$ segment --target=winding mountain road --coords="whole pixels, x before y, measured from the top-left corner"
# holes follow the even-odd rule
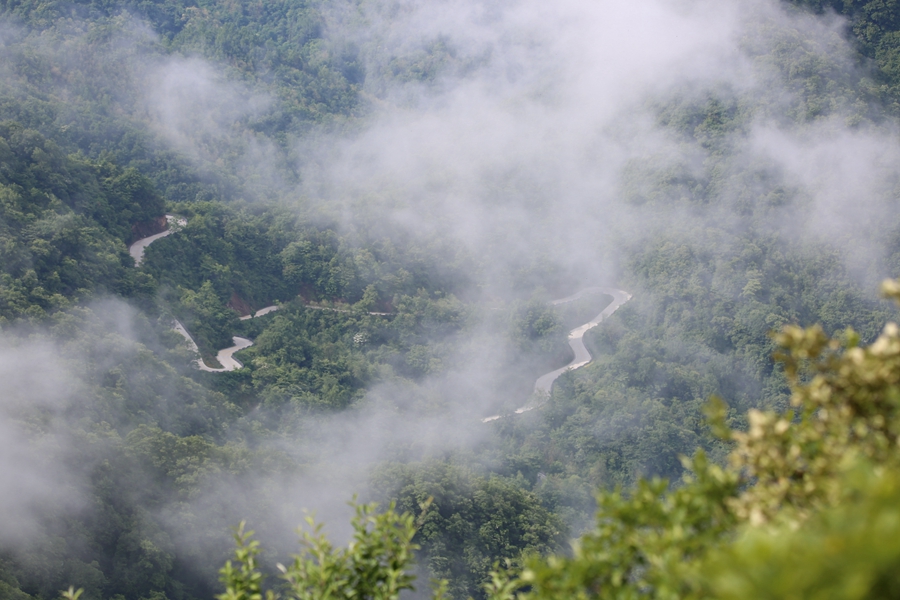
[[[250,315],[246,315],[239,318],[239,320],[248,320],[253,318],[262,316],[271,312],[279,310],[281,306],[275,305],[271,305],[258,310],[254,314]]]
[[[605,309],[590,321],[571,330],[568,336],[569,344],[575,354],[573,360],[565,366],[545,374],[536,380],[533,395],[525,405],[515,410],[513,414],[521,414],[539,407],[544,404],[549,397],[554,381],[564,373],[589,364],[593,359],[583,342],[583,337],[586,332],[599,324],[611,315],[622,305],[631,299],[631,294],[620,289],[594,286],[586,288],[571,296],[551,301],[551,305],[559,305],[574,301],[590,293],[600,293],[612,296],[613,300]],[[234,346],[219,350],[216,357],[222,368],[208,367],[200,357],[193,362],[199,370],[209,372],[228,372],[244,367],[233,355],[238,351],[253,345],[253,341],[235,335],[232,339]],[[141,264],[146,247],[155,241],[173,233],[186,224],[185,219],[172,215],[165,215],[169,228],[163,232],[138,240],[129,246],[129,253],[134,258],[136,267]],[[188,330],[176,319],[174,329],[186,339],[193,351],[199,353],[199,349]],[[261,308],[253,314],[239,317],[243,320],[259,317],[279,309],[278,304]],[[343,309],[310,306],[312,308],[342,312],[351,312]],[[485,423],[499,419],[502,415],[494,415],[481,419]],[[374,315],[387,315],[391,313],[369,312]]]
[[[135,261],[135,266],[140,266],[143,259],[144,252],[147,246],[157,240],[170,235],[186,224],[186,220],[169,214],[165,215],[168,227],[169,228],[160,233],[146,237],[136,241],[129,246],[129,252]],[[179,228],[173,228],[172,225],[177,225]]]
[[[235,336],[232,339],[234,345],[230,347],[219,350],[215,359],[222,365],[221,369],[207,366],[200,357],[192,362],[197,369],[207,372],[226,372],[236,370],[242,368],[243,364],[232,356],[238,351],[253,345],[252,341],[246,338]],[[180,321],[176,319],[173,329],[184,337],[193,351],[199,354],[199,349],[192,337]]]
[[[560,305],[577,300],[587,294],[597,292],[613,296],[613,301],[605,309],[588,322],[571,330],[568,335],[569,344],[574,353],[574,358],[565,366],[540,376],[535,382],[534,393],[526,404],[515,410],[513,414],[521,414],[542,406],[549,397],[554,381],[564,373],[584,366],[590,363],[593,359],[583,342],[583,337],[586,332],[599,324],[615,312],[618,308],[631,299],[631,294],[617,288],[601,287],[588,287],[571,296],[552,301],[551,305]],[[483,424],[489,422],[500,419],[503,415],[493,415],[482,419]]]
[[[243,367],[242,363],[233,357],[236,352],[253,345],[252,341],[246,338],[235,336],[232,339],[234,345],[218,351],[216,359],[223,366],[219,368],[209,367],[204,363],[202,358],[198,358],[194,362],[195,367],[206,372],[225,372],[237,370]],[[135,261],[135,266],[139,266],[142,262],[145,249],[152,243],[173,233],[186,224],[185,219],[172,215],[165,215],[169,228],[163,232],[138,240],[129,246],[129,252]],[[188,331],[181,322],[175,319],[174,330],[184,337],[193,351],[199,354],[199,348]],[[254,315],[250,315],[240,318],[244,320],[261,316],[279,309],[278,305],[266,307],[257,311]],[[179,227],[173,228],[173,224]]]

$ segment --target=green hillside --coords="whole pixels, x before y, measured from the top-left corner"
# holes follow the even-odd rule
[[[508,585],[555,597],[640,597],[749,597],[749,580],[766,583],[767,556],[810,555],[812,590],[830,575],[812,540],[833,535],[853,550],[873,518],[891,519],[893,453],[870,456],[832,475],[857,495],[800,498],[764,535],[738,509],[763,471],[722,470],[759,411],[785,412],[808,379],[772,357],[788,340],[771,335],[787,326],[819,326],[828,337],[852,328],[863,346],[872,343],[898,310],[875,293],[879,282],[900,272],[896,119],[900,119],[900,8],[889,2],[736,2],[711,17],[695,3],[660,8],[674,30],[689,22],[738,57],[683,49],[696,68],[665,60],[683,50],[633,46],[645,27],[660,37],[656,4],[640,16],[612,7],[609,19],[646,18],[620,39],[579,30],[578,10],[596,25],[598,7],[569,5],[543,14],[528,2],[495,8],[419,3],[92,1],[0,3],[0,474],[8,523],[0,528],[0,600],[52,599],[73,585],[85,600],[201,600],[223,592],[218,571],[233,552],[232,527],[245,520],[263,542],[259,568],[277,588],[276,562],[296,551],[294,529],[312,509],[338,545],[350,535],[348,499],[378,503],[421,518],[403,525],[416,549],[420,594],[429,578],[445,579],[448,598],[504,597],[483,587],[504,559],[528,566]],[[608,307],[610,296],[597,293],[563,305],[551,301],[603,284],[627,291],[632,297],[583,339],[593,362],[559,377],[549,398],[532,397],[536,378],[571,361],[567,332]],[[696,541],[722,550],[717,557],[676,542],[660,551],[644,534],[684,526],[673,506],[693,502],[727,524],[692,525]],[[254,343],[236,354],[241,369],[205,373],[236,335]],[[638,536],[622,571],[590,571],[631,535]],[[164,230],[167,213],[185,224],[147,247],[138,266],[128,245]],[[712,396],[726,402],[712,427],[704,414]],[[796,590],[774,578],[765,593],[782,598]],[[891,565],[892,547],[874,545],[872,560]],[[696,462],[689,482],[684,458],[701,450],[710,463]],[[197,355],[174,328],[177,319],[197,342]],[[610,54],[602,66],[581,51],[598,47]],[[590,83],[606,71],[623,89]],[[583,554],[572,553],[572,540],[586,532]],[[734,28],[720,39],[709,33],[720,22]],[[277,311],[241,320],[270,305]],[[734,564],[750,565],[738,581]]]

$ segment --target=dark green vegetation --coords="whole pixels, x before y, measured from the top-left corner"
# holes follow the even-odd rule
[[[494,560],[557,551],[591,519],[594,490],[633,485],[643,474],[678,481],[684,470],[680,457],[702,447],[714,461],[725,459],[726,444],[710,436],[701,411],[712,394],[727,398],[729,425],[741,430],[748,408],[785,409],[790,392],[768,331],[792,323],[820,323],[830,335],[850,325],[868,342],[895,311],[869,293],[872,280],[900,269],[900,222],[871,234],[882,254],[853,271],[833,245],[772,229],[782,209],[809,201],[798,187],[739,151],[754,116],[771,112],[800,129],[834,118],[858,128],[877,127],[899,111],[898,6],[888,2],[813,3],[795,10],[837,10],[850,18],[846,35],[859,51],[857,65],[837,62],[798,32],[777,31],[747,52],[794,96],[756,99],[730,89],[659,96],[651,102],[656,123],[702,162],[636,161],[625,166],[621,198],[648,215],[672,207],[713,216],[623,249],[620,285],[635,297],[586,339],[597,363],[560,379],[546,408],[482,427],[478,418],[523,405],[538,375],[567,362],[566,329],[601,310],[604,297],[556,310],[545,302],[584,286],[581,275],[530,254],[498,276],[511,294],[497,299],[481,288],[492,259],[440,235],[422,238],[374,219],[363,197],[353,218],[323,210],[297,197],[295,163],[305,150],[295,140],[358,127],[379,100],[362,91],[366,78],[381,77],[369,90],[397,81],[433,82],[454,56],[440,40],[376,73],[367,72],[358,48],[326,40],[317,3],[1,2],[6,25],[0,35],[0,325],[4,348],[27,356],[52,343],[49,362],[73,383],[50,408],[38,400],[4,411],[63,473],[51,498],[72,498],[37,510],[25,540],[0,536],[0,599],[51,598],[71,584],[85,588],[84,599],[148,600],[210,598],[217,592],[216,572],[229,551],[228,527],[245,518],[261,535],[284,542],[280,510],[300,494],[289,482],[338,487],[341,502],[352,492],[340,485],[346,467],[328,454],[355,440],[329,438],[373,410],[387,416],[377,424],[390,442],[360,459],[365,473],[349,480],[369,499],[394,499],[401,510],[413,511],[430,496],[434,501],[415,539],[426,574],[447,578],[453,597],[479,596]],[[176,65],[229,90],[212,109],[170,123],[145,81],[165,83],[163,99],[205,94],[203,85],[153,77],[163,65]],[[247,367],[228,374],[199,373],[171,325],[179,317],[208,356],[240,334],[256,342],[238,356]],[[141,268],[134,268],[126,244],[157,229],[167,210],[188,219],[184,229],[149,247]],[[282,310],[248,322],[238,316],[277,302]],[[433,443],[409,434],[410,423],[427,423]],[[490,377],[457,375],[476,362]],[[207,73],[194,55],[214,61],[222,71]],[[19,404],[28,390],[4,391]],[[272,572],[274,557],[262,555],[263,568]]]
[[[795,4],[812,9],[820,14],[830,9],[849,18],[852,37],[862,55],[874,61],[875,67],[873,93],[895,116],[900,110],[900,51],[897,45],[897,37],[900,26],[900,8],[894,1],[828,0],[800,0]]]
[[[147,179],[133,168],[124,169],[108,162],[94,162],[77,155],[67,156],[57,144],[38,133],[13,122],[5,122],[0,127],[0,198],[0,230],[2,249],[0,257],[0,323],[25,316],[37,319],[88,298],[95,293],[114,293],[130,298],[145,298],[154,292],[153,281],[135,270],[123,244],[135,237],[131,225],[151,221],[163,212],[164,202]]]

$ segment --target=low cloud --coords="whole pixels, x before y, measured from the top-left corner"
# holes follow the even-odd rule
[[[67,367],[67,360],[49,343],[24,341],[0,332],[0,489],[5,490],[0,497],[0,509],[5,517],[0,524],[0,544],[26,542],[38,530],[41,517],[50,512],[77,509],[83,501],[71,472],[66,466],[68,450],[64,430],[60,425],[79,388],[78,379]]]

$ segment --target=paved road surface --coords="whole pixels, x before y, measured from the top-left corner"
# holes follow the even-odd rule
[[[202,371],[211,372],[221,372],[232,371],[243,367],[242,363],[233,357],[233,354],[238,351],[250,346],[254,343],[250,339],[235,336],[232,339],[234,345],[223,349],[218,352],[216,357],[219,363],[223,365],[222,368],[215,368],[209,367],[199,358],[194,361],[195,367]],[[199,349],[192,337],[180,321],[175,320],[173,329],[184,337],[193,351],[199,354]]]
[[[240,317],[240,320],[248,320],[252,318],[259,317],[269,313],[280,309],[280,306],[276,305],[272,305],[260,309],[251,315],[247,315]]]
[[[603,287],[588,287],[571,296],[553,301],[550,304],[557,305],[574,301],[589,293],[599,292],[613,296],[613,302],[590,321],[570,331],[568,339],[575,356],[569,364],[539,377],[535,384],[535,393],[527,404],[515,410],[514,414],[520,414],[538,407],[548,398],[553,384],[558,377],[567,371],[577,369],[591,362],[592,358],[582,341],[584,333],[600,323],[616,311],[619,307],[630,299],[631,295],[620,289]],[[251,340],[236,336],[232,338],[234,345],[220,350],[216,357],[223,368],[212,368],[205,365],[201,359],[195,360],[195,365],[198,369],[209,372],[224,372],[239,369],[244,366],[232,355],[238,351],[253,345]],[[163,232],[137,241],[128,248],[138,267],[141,263],[145,248],[155,241],[169,235],[177,230],[170,225],[184,226],[187,221],[172,215],[165,215],[170,228]],[[186,339],[194,352],[199,352],[197,345],[184,326],[176,319],[174,329]],[[277,304],[260,309],[252,315],[242,316],[241,320],[259,317],[279,309]],[[309,308],[346,312],[350,310],[311,306]],[[488,422],[501,418],[499,414],[482,419],[482,422]],[[371,315],[387,315],[391,313],[370,312]],[[534,404],[534,398],[541,399]]]
[[[570,346],[574,353],[574,358],[570,363],[563,367],[542,375],[536,381],[533,395],[526,404],[515,410],[513,414],[521,414],[539,407],[549,398],[552,386],[556,379],[565,372],[579,368],[588,364],[592,361],[592,356],[583,343],[583,337],[586,332],[600,323],[614,313],[617,309],[631,298],[631,294],[615,288],[599,287],[588,287],[571,296],[552,301],[551,305],[559,305],[574,301],[589,293],[599,292],[613,297],[613,301],[599,314],[590,321],[571,330],[568,336]],[[502,415],[494,415],[483,419],[482,422],[488,422],[499,419]]]
[[[166,215],[167,224],[169,228],[163,232],[138,240],[129,246],[129,252],[135,261],[135,266],[140,266],[142,261],[145,248],[155,241],[173,233],[177,230],[171,226],[174,224],[180,226],[186,225],[186,220],[172,215]]]
[[[222,367],[218,368],[208,367],[201,358],[194,361],[194,365],[201,370],[209,372],[222,372],[231,371],[242,368],[242,364],[233,357],[234,353],[253,344],[251,340],[236,336],[232,338],[233,346],[219,350],[216,357]],[[144,250],[152,243],[175,232],[182,226],[186,225],[186,220],[172,215],[165,215],[169,227],[166,231],[138,240],[129,247],[129,252],[135,261],[135,265],[139,266],[143,258]],[[186,339],[190,347],[194,352],[199,353],[199,348],[183,324],[175,320],[174,329]],[[255,316],[260,316],[278,309],[278,306],[269,306],[256,312]],[[173,228],[173,224],[180,227]]]

